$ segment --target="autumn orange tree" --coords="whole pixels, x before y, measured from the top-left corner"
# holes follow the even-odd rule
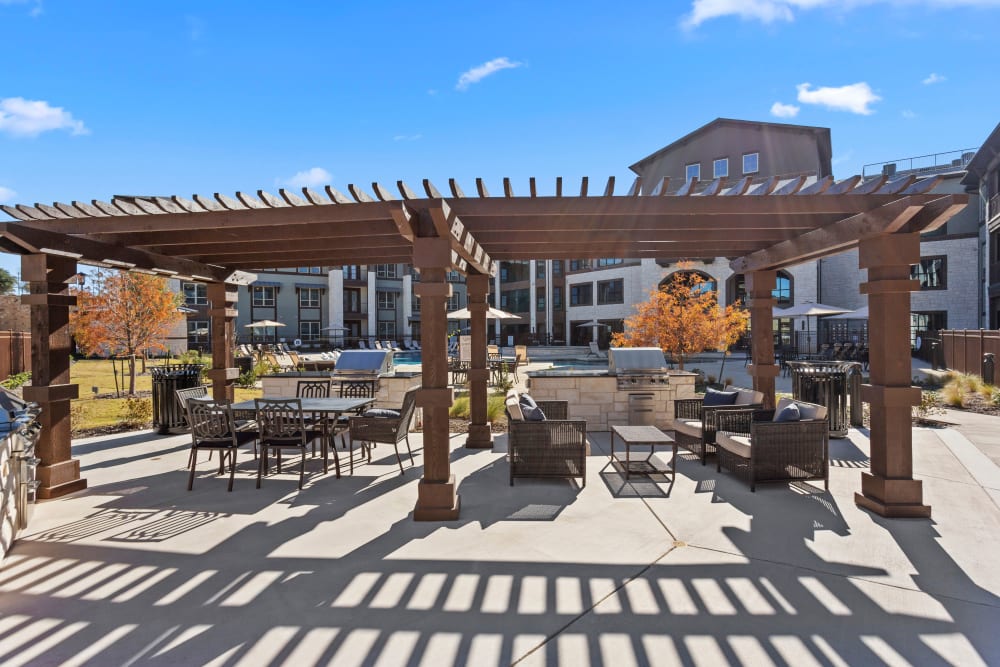
[[[635,307],[637,312],[625,320],[625,331],[612,336],[612,345],[627,347],[658,347],[677,361],[679,368],[683,370],[686,357],[708,349],[727,350],[748,328],[749,316],[737,303],[723,308],[718,303],[716,291],[711,289],[703,277],[692,271],[678,271],[672,279],[657,289],[651,290],[649,299]]]
[[[166,349],[165,340],[172,325],[184,316],[177,311],[183,297],[169,289],[166,279],[146,274],[126,272],[116,272],[109,275],[97,274],[86,287],[77,289],[78,305],[71,315],[71,324],[78,347],[86,354],[103,354],[127,356],[129,363],[129,395],[135,392],[136,354],[141,351]]]

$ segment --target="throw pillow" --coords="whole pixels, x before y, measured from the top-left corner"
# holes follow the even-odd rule
[[[794,403],[790,403],[781,409],[775,416],[773,420],[775,422],[785,422],[800,421],[801,415],[798,405]]]
[[[705,396],[703,400],[703,406],[717,406],[734,405],[738,395],[737,391],[728,392],[715,390],[707,387]]]
[[[519,403],[523,416],[526,421],[544,421],[545,417],[544,412],[537,405],[531,396],[527,394],[522,394],[519,399]]]
[[[367,410],[363,415],[364,417],[371,418],[398,418],[402,415],[398,410],[379,408]]]

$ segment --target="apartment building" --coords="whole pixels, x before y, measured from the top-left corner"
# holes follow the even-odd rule
[[[977,195],[974,205],[979,225],[981,249],[980,257],[982,270],[980,283],[983,288],[979,290],[983,305],[979,326],[992,329],[1000,328],[1000,124],[998,124],[966,166],[967,172],[961,183]]]

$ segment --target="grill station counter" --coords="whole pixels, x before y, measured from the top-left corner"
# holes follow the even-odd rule
[[[565,400],[569,402],[569,416],[573,419],[586,419],[590,431],[606,431],[615,425],[654,425],[667,430],[673,418],[673,400],[694,397],[695,374],[670,369],[660,348],[612,348],[609,352],[608,369],[594,368],[555,369],[529,372],[527,383],[531,396],[537,400]]]

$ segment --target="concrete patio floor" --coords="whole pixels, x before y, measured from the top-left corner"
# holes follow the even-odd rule
[[[453,437],[453,469],[460,481],[461,520],[445,524],[414,523],[410,517],[422,464],[419,434],[413,440],[417,464],[400,477],[390,446],[378,445],[374,462],[338,480],[311,461],[306,488],[297,492],[293,473],[266,478],[260,491],[254,488],[252,454],[243,451],[233,493],[204,460],[192,492],[185,491],[189,437],[136,433],[78,441],[73,446],[91,487],[85,492],[38,505],[32,522],[0,569],[0,663],[12,665],[265,664],[404,665],[717,665],[1000,664],[1000,476],[995,465],[956,430],[914,430],[916,473],[934,510],[934,520],[886,520],[857,509],[852,498],[867,462],[867,437],[853,430],[850,439],[832,441],[830,492],[820,484],[762,485],[755,494],[738,478],[683,455],[675,483],[638,476],[628,483],[607,464],[608,433],[592,433],[586,488],[567,481],[521,480],[509,487],[502,435],[494,451],[465,451],[462,436]]]

